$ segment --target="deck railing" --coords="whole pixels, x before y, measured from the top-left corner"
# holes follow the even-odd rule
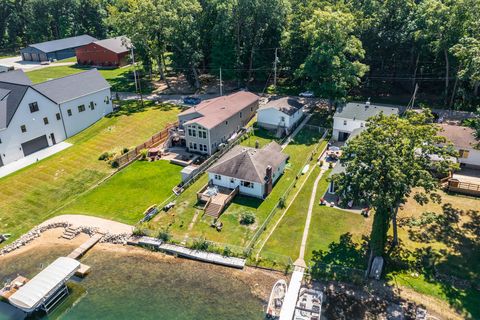
[[[457,179],[450,179],[448,182],[448,190],[450,191],[467,194],[469,195],[480,196],[480,184],[478,184],[467,182],[462,182]]]

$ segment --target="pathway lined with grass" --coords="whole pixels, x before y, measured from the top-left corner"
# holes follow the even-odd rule
[[[1,179],[0,180],[0,233],[12,233],[11,242],[34,226],[56,214],[55,210],[76,197],[99,182],[113,171],[106,162],[97,160],[100,154],[106,151],[120,151],[122,148],[136,146],[164,128],[166,124],[175,121],[179,110],[171,107],[137,108],[131,107],[131,112],[124,116],[112,116],[102,119],[82,132],[66,140],[74,146]],[[117,219],[117,213],[104,211],[101,216],[111,219]]]

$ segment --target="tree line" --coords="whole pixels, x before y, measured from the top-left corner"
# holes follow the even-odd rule
[[[167,82],[166,72],[182,72],[193,86],[200,87],[200,75],[204,73],[218,75],[221,67],[224,79],[237,81],[243,87],[259,83],[272,83],[273,71],[276,56],[280,88],[306,88],[333,101],[342,101],[348,96],[411,96],[417,87],[418,95],[443,107],[472,109],[479,104],[480,68],[480,1],[476,0],[0,0],[0,47],[16,50],[31,43],[87,33],[97,37],[124,34],[132,39],[139,59],[147,70],[156,72]]]

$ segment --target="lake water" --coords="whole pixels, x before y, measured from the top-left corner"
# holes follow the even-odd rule
[[[92,250],[81,262],[93,267],[91,273],[78,284],[87,291],[62,315],[61,319],[197,319],[263,319],[263,302],[251,292],[249,285],[236,277],[229,276],[230,270],[219,267],[181,259],[167,259],[159,260],[151,255],[133,253]],[[66,246],[38,249],[17,256],[13,258],[0,260],[0,280],[3,285],[4,280],[14,278],[17,273],[31,277],[59,256],[67,254],[73,248]],[[5,313],[0,319],[8,319]]]

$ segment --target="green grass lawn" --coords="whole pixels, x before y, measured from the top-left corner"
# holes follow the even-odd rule
[[[241,142],[242,145],[250,147],[255,147],[257,142],[258,142],[259,147],[261,148],[266,145],[272,141],[276,141],[279,142],[279,139],[276,139],[272,134],[272,133],[267,130],[263,128],[261,128],[253,127],[254,131],[248,138]]]
[[[82,132],[67,140],[73,146],[48,158],[5,177],[0,179],[0,233],[12,233],[12,241],[37,224],[58,213],[54,211],[67,203],[108,175],[113,170],[104,162],[98,160],[99,155],[106,151],[119,150],[124,147],[130,147],[138,145],[163,128],[167,123],[175,121],[179,109],[168,107],[158,107],[152,108],[132,108],[137,111],[125,116],[117,116],[113,115],[108,118],[104,118]],[[116,219],[115,212],[108,212],[103,217]]]
[[[99,69],[99,71],[110,84],[112,87],[112,91],[129,92],[135,92],[135,87],[133,75],[133,66],[128,66],[126,67],[111,69]],[[52,66],[27,72],[26,73],[33,83],[37,83],[74,74],[84,71],[92,69],[91,67],[87,67],[75,65],[67,66],[54,66],[54,63]],[[152,89],[149,84],[142,80],[142,92],[151,92]]]
[[[96,188],[91,190],[60,211],[59,214],[81,214],[105,217],[114,216],[114,219],[129,224],[133,224],[139,221],[143,216],[143,212],[150,206],[154,204],[159,204],[172,195],[172,188],[181,181],[181,177],[180,172],[182,167],[172,164],[167,161],[158,161],[154,162],[142,161],[137,161],[132,164]]]
[[[168,214],[159,216],[149,224],[150,228],[156,230],[168,228],[170,233],[177,239],[187,236],[195,238],[204,237],[208,240],[232,245],[245,246],[249,240],[271,211],[278,203],[279,199],[296,179],[298,173],[307,159],[306,158],[318,142],[319,134],[306,129],[301,131],[285,150],[290,156],[289,164],[284,174],[276,183],[271,194],[264,200],[238,196],[222,214],[220,220],[224,225],[221,233],[210,227],[213,218],[203,216],[203,212],[197,204],[196,194],[207,182],[207,175],[203,175],[199,180],[192,185],[176,200],[177,204]],[[257,221],[251,226],[240,225],[239,221],[241,214],[248,211],[254,213]],[[323,141],[322,146],[327,142]]]

